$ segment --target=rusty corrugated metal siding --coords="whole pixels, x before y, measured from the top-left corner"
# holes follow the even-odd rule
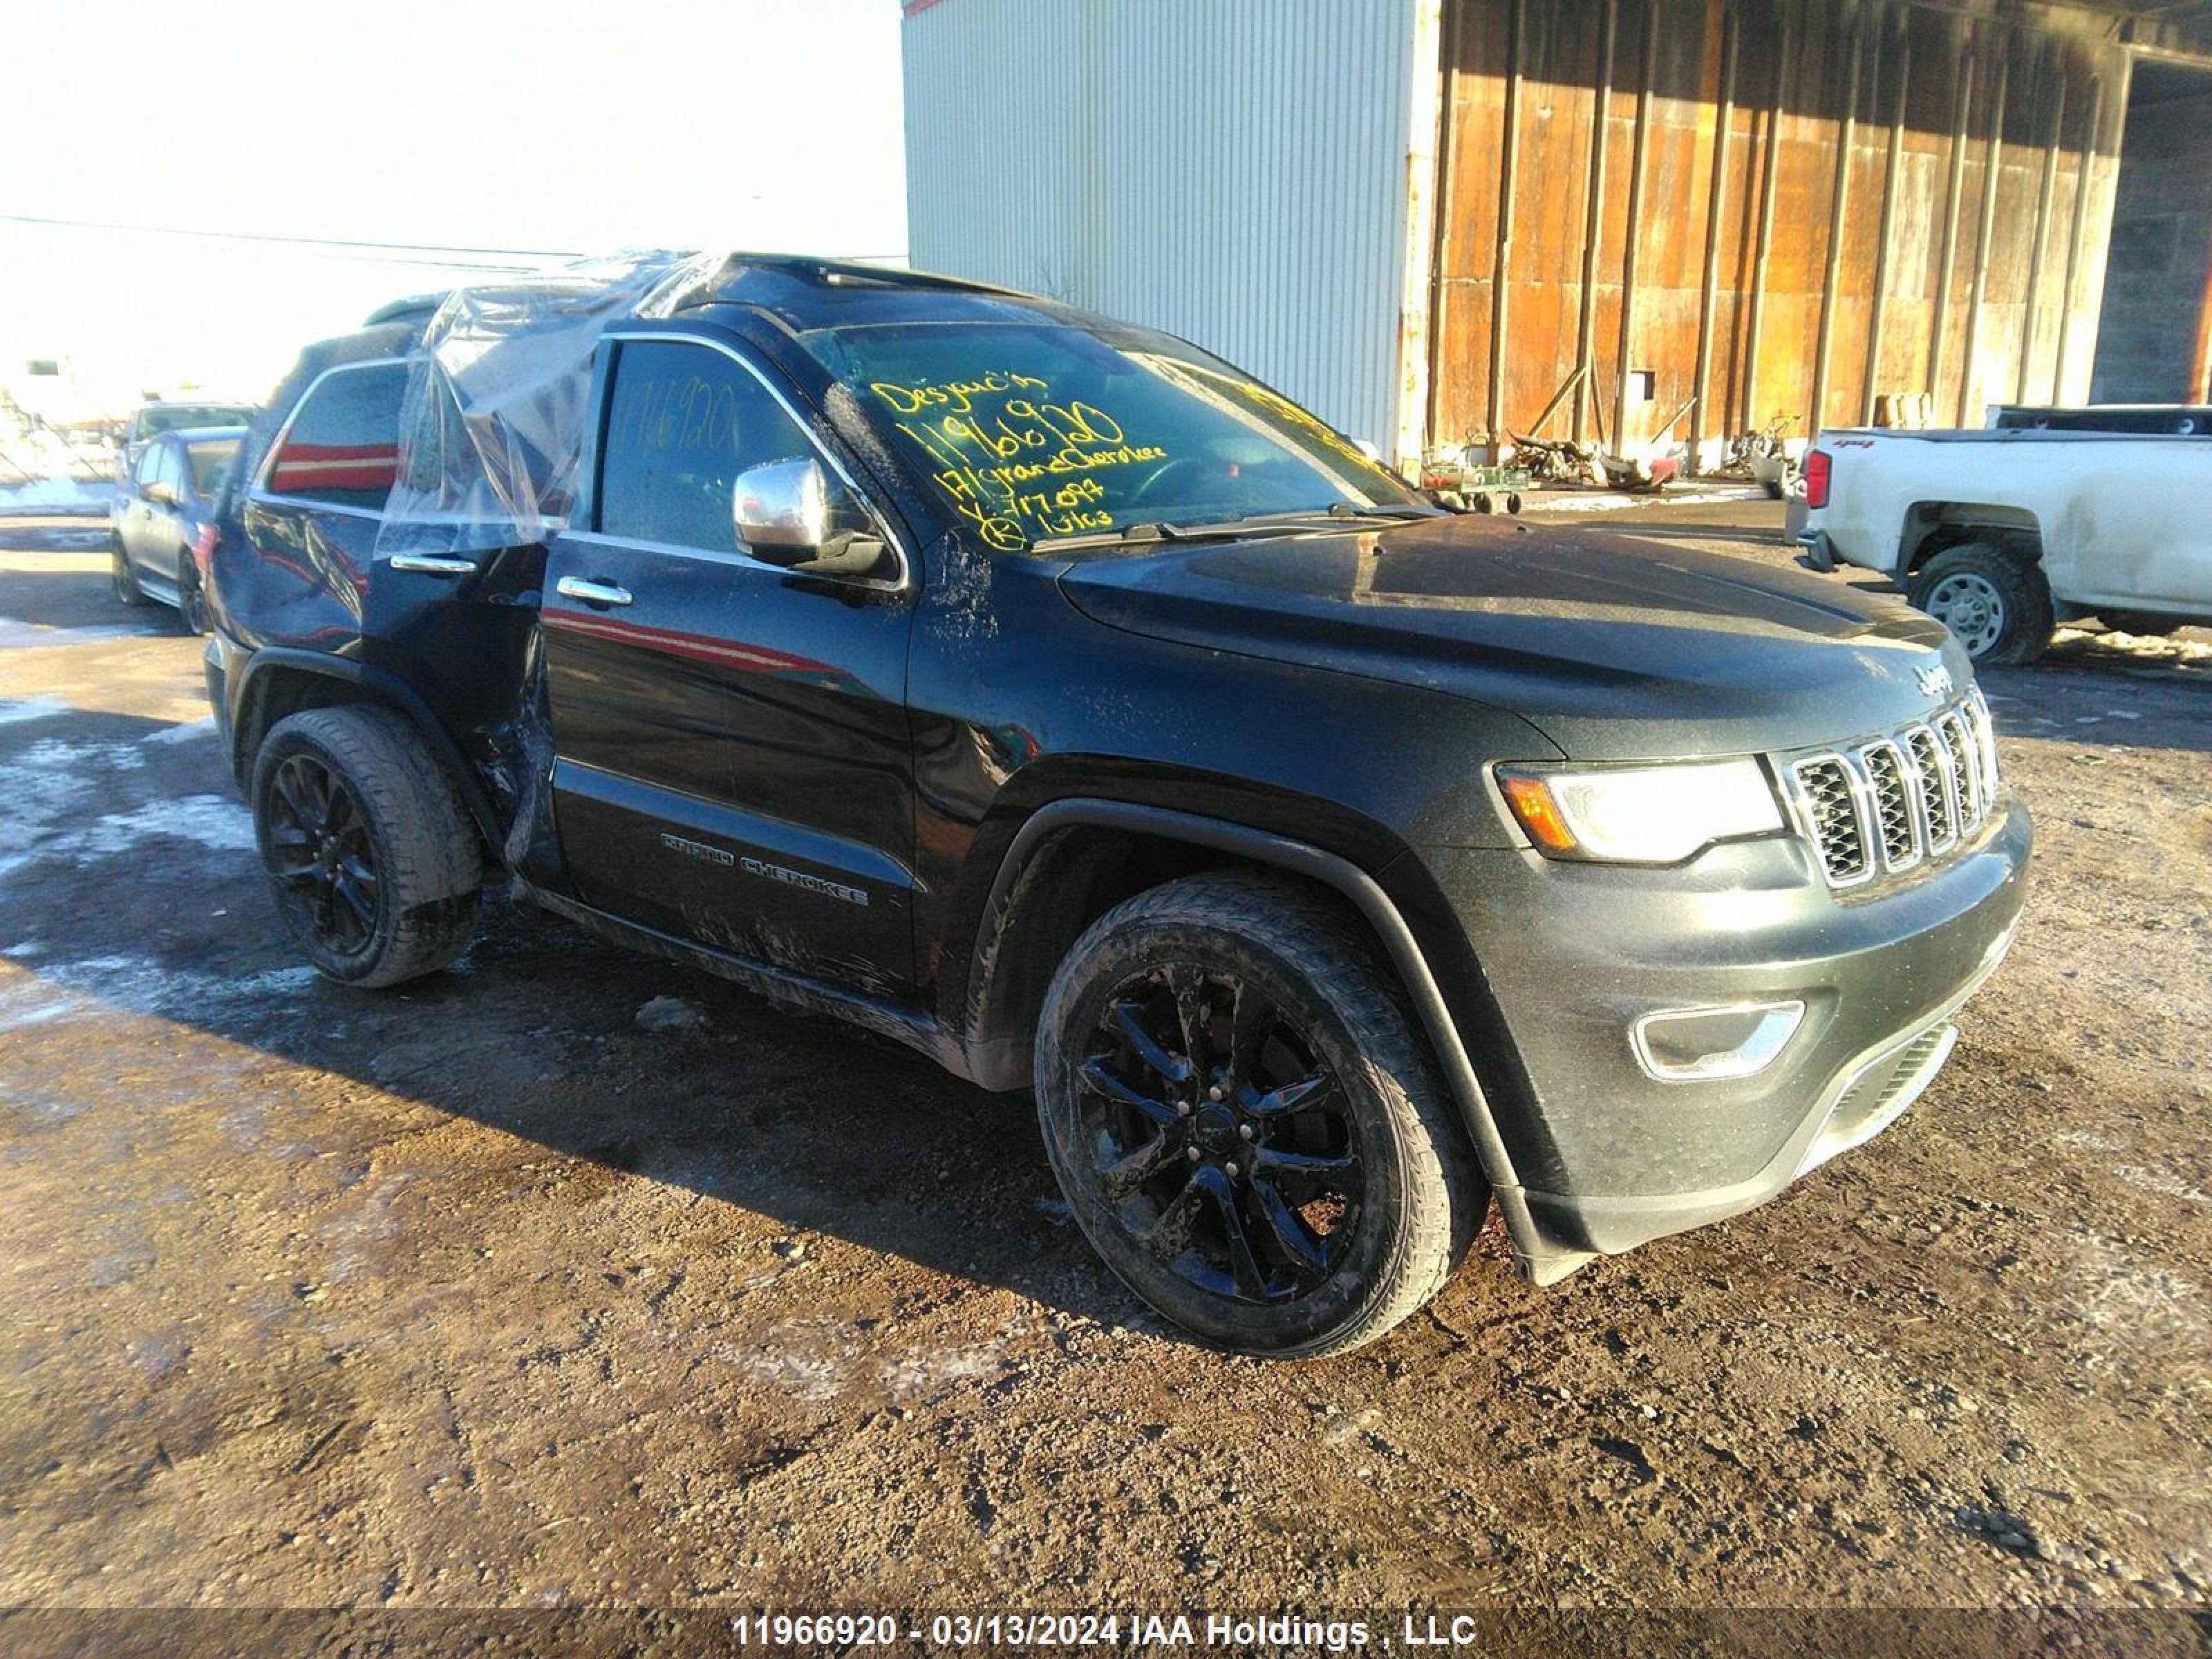
[[[2086,395],[2126,83],[2127,54],[2102,40],[2002,18],[1877,0],[1451,0],[1446,21],[1448,185],[1437,268],[1431,394],[1435,436],[1455,442],[1528,426],[1581,363],[1589,379],[1548,428],[1633,448],[1697,394],[1702,355],[1706,395],[1671,434],[1714,441],[1779,417],[1808,426],[1863,422],[1881,394],[1931,393],[1936,419],[1976,418],[1985,402]],[[1520,176],[1512,222],[1501,237],[1499,165],[1510,151]],[[1653,374],[1650,398],[1625,403],[1624,371]]]
[[[1405,0],[1304,0],[1277,6],[1226,0],[945,0],[909,11],[903,26],[911,262],[1036,291],[1188,337],[1273,383],[1352,435],[1389,445],[1395,427],[1407,206],[1406,156],[1413,69],[1414,8]]]

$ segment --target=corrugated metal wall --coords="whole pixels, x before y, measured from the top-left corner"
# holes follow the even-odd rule
[[[1959,9],[1857,0],[1450,0],[1446,25],[1449,108],[1433,333],[1431,411],[1437,435],[1455,442],[1501,428],[1524,434],[1579,365],[1589,373],[1546,428],[1634,449],[1701,391],[1670,440],[1723,437],[1782,417],[1802,437],[1812,425],[1865,422],[1882,395],[1930,394],[1936,422],[1978,423],[1986,402],[2081,398],[2087,392],[2127,82],[2127,57],[2099,18],[2074,31],[2034,21],[2060,15],[1966,0]],[[1500,227],[1501,179],[1510,169],[1520,181],[1510,222]],[[1623,401],[1622,383],[1650,371],[1650,395]]]
[[[1352,435],[1389,446],[1395,426],[1407,202],[1406,158],[1413,89],[1414,7],[1406,0],[937,0],[909,5],[903,27],[910,256],[913,264],[1036,291],[1187,337],[1261,377]]]

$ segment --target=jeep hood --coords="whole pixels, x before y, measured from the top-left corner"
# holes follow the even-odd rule
[[[1901,603],[1796,571],[1637,538],[1636,533],[1462,515],[1340,533],[1300,534],[1105,552],[1070,565],[1059,577],[1065,597],[1093,621],[1147,636],[1451,692],[1522,715],[1576,758],[1647,758],[1785,750],[1826,744],[1909,723],[1945,698],[1943,674],[1961,690],[1971,682],[1967,660],[1942,625]]]

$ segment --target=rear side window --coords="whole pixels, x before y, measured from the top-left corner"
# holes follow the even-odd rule
[[[338,506],[382,511],[397,477],[400,411],[407,379],[405,364],[394,362],[334,369],[315,384],[298,408],[271,462],[265,487],[270,493]]]
[[[228,404],[172,404],[141,410],[139,417],[138,435],[149,435],[198,427],[242,424],[249,421],[253,411],[249,406]]]
[[[238,448],[237,440],[203,441],[188,446],[194,488],[202,496],[212,496]]]
[[[602,452],[598,502],[598,528],[611,536],[720,552],[739,551],[732,512],[733,487],[738,473],[753,465],[815,454],[806,435],[758,380],[742,365],[712,348],[673,342],[637,341],[618,346]]]

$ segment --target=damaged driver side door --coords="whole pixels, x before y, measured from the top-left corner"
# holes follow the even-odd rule
[[[750,468],[809,457],[865,512],[844,466],[767,370],[717,337],[636,332],[611,336],[601,346],[593,379],[601,416],[572,525],[550,543],[543,609],[558,824],[572,879],[586,904],[656,931],[861,994],[902,1004],[912,1000],[913,776],[903,692],[913,606],[908,563],[866,577],[811,576],[756,556],[738,535],[732,505],[738,476]]]

